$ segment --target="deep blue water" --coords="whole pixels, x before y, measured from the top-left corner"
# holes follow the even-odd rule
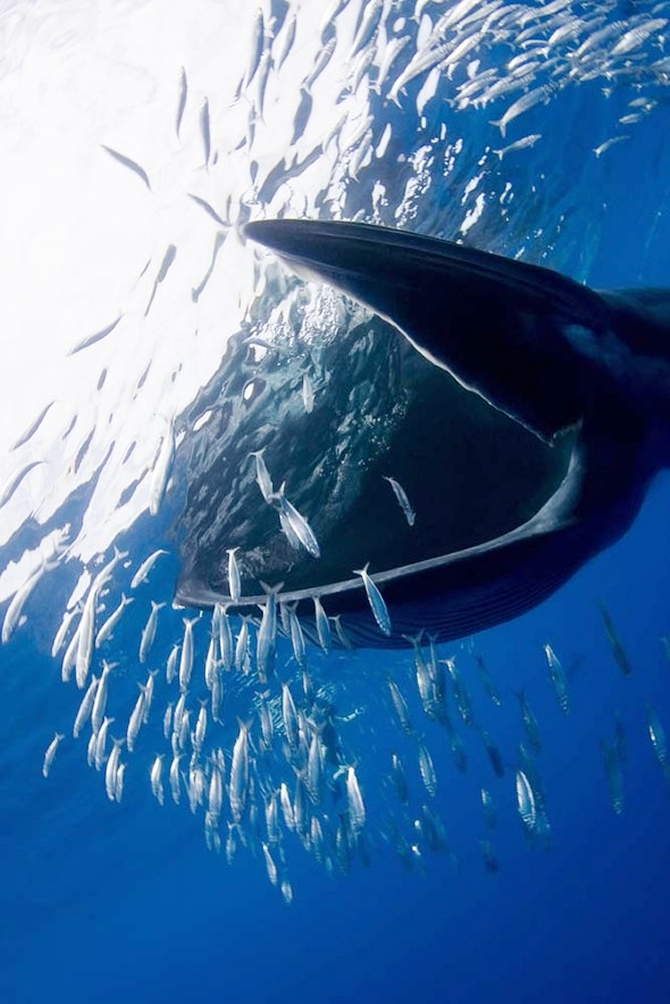
[[[506,777],[497,780],[476,737],[462,730],[469,763],[465,776],[455,770],[438,725],[422,724],[437,766],[438,792],[432,806],[445,823],[451,853],[426,854],[409,870],[382,840],[375,841],[370,867],[355,859],[349,873],[328,874],[294,842],[287,850],[294,901],[289,907],[268,881],[262,860],[241,849],[232,865],[210,851],[186,806],[156,805],[144,774],[129,769],[122,804],[109,803],[99,777],[86,766],[83,750],[64,742],[47,781],[41,776],[42,757],[55,729],[70,726],[78,698],[60,683],[60,666],[47,655],[68,591],[65,578],[37,593],[25,629],[0,654],[0,888],[1,892],[0,1001],[15,1002],[293,1001],[478,1002],[666,1002],[670,997],[670,899],[668,895],[670,794],[647,733],[647,703],[652,704],[670,735],[670,668],[660,638],[670,634],[670,474],[657,479],[632,530],[538,609],[475,639],[502,696],[501,709],[487,703],[472,664],[468,679],[481,719],[504,754]],[[548,164],[561,178],[571,239],[551,252],[566,270],[596,286],[669,284],[668,106],[602,159],[584,168],[580,155],[610,134],[600,105],[587,87],[566,121],[578,123],[567,141],[558,128],[569,104],[531,112],[549,139],[524,154],[525,178],[539,177]],[[390,661],[411,671],[411,654],[358,653],[349,669],[323,662],[322,673],[351,672],[352,705],[366,705],[357,738],[359,776],[379,777],[371,768],[393,749],[409,750],[381,695]],[[514,801],[515,746],[521,730],[514,689],[525,687],[540,725],[544,749],[537,757],[552,835],[547,846],[528,843]],[[623,771],[625,802],[621,817],[612,812],[599,740],[611,741],[617,714],[624,724],[629,750]],[[541,646],[550,641],[568,670],[571,714],[562,715],[549,681]],[[605,602],[634,670],[626,679],[614,661],[598,610]],[[117,644],[129,659],[146,615],[139,602]],[[476,798],[483,783],[492,791],[498,807],[497,827],[488,832]],[[166,562],[151,577],[151,597],[172,595],[175,566]],[[141,557],[148,550],[144,523],[127,536],[132,553]],[[491,838],[500,869],[487,871],[478,842]],[[379,819],[382,792],[365,790],[370,816]],[[579,245],[579,224],[591,215],[596,222]],[[138,692],[129,673],[126,697]]]
[[[662,719],[670,716],[669,670],[658,637],[668,629],[666,602],[670,580],[668,544],[664,532],[670,487],[667,477],[659,480],[632,532],[542,607],[516,622],[487,633],[482,643],[504,698],[499,724],[517,719],[509,686],[525,682],[542,728],[544,747],[540,760],[552,830],[551,847],[529,848],[512,804],[511,779],[488,783],[503,809],[493,838],[501,867],[497,875],[487,872],[475,843],[485,829],[461,803],[480,770],[472,765],[467,779],[445,771],[436,801],[460,858],[459,874],[445,857],[432,855],[422,871],[407,871],[387,852],[366,869],[357,864],[349,875],[328,876],[304,854],[292,854],[293,905],[287,907],[267,880],[260,863],[240,854],[231,868],[207,851],[188,811],[155,804],[146,785],[129,786],[121,806],[110,804],[81,759],[55,764],[48,784],[40,776],[41,755],[53,721],[52,700],[43,698],[44,681],[18,688],[9,683],[18,671],[33,681],[50,669],[30,648],[15,649],[3,675],[2,731],[16,752],[10,763],[3,757],[2,893],[3,897],[2,996],[7,1001],[70,1000],[209,1000],[220,994],[231,1000],[284,1000],[309,992],[319,1000],[503,1000],[665,1001],[668,985],[667,829],[670,824],[670,799],[645,731],[644,701],[652,698]],[[616,709],[623,715],[629,742],[624,815],[613,816],[596,739],[609,731]],[[571,679],[572,714],[561,716],[536,649],[549,636],[583,658]],[[604,596],[617,621],[635,672],[628,680],[620,674],[604,639],[595,605]],[[362,672],[385,657],[367,655]]]

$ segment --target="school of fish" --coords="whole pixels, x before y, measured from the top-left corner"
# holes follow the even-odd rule
[[[383,772],[371,774],[366,752],[368,709],[345,624],[314,594],[314,630],[282,601],[281,584],[268,585],[261,609],[241,618],[221,605],[204,614],[172,609],[172,596],[151,590],[170,549],[159,546],[138,562],[113,539],[104,553],[84,563],[49,647],[73,696],[72,721],[62,723],[45,750],[43,776],[56,772],[65,744],[80,745],[92,770],[100,773],[109,801],[122,802],[127,774],[143,778],[158,807],[185,803],[200,822],[209,848],[232,862],[238,853],[252,851],[286,901],[291,903],[290,846],[300,846],[330,871],[348,871],[387,846],[409,867],[420,867],[430,852],[452,853],[453,806],[441,803],[443,769],[477,775],[472,794],[483,827],[479,849],[487,871],[499,869],[492,833],[510,805],[531,845],[548,843],[551,828],[541,769],[543,733],[525,689],[512,696],[473,640],[439,649],[423,634],[409,640],[411,655],[383,679],[367,680],[392,727]],[[258,7],[246,51],[250,57],[235,93],[226,97],[239,111],[233,141],[225,130],[221,95],[192,95],[187,67],[175,67],[175,137],[181,141],[190,114],[197,116],[200,171],[217,179],[233,158],[244,182],[218,196],[183,192],[213,228],[211,262],[188,296],[195,304],[206,299],[224,249],[238,225],[255,216],[327,210],[331,215],[435,230],[427,169],[439,157],[448,176],[462,154],[463,139],[453,134],[461,113],[484,110],[496,134],[477,175],[459,180],[461,194],[438,227],[448,236],[465,235],[484,213],[486,172],[541,142],[541,109],[580,83],[597,82],[606,101],[625,90],[626,107],[590,151],[596,160],[631,137],[635,126],[652,114],[670,86],[670,60],[663,47],[670,18],[666,2],[615,20],[612,0],[587,5],[561,0],[544,4],[429,0],[332,0],[311,42],[302,36],[300,12],[287,0],[273,0]],[[3,613],[2,643],[9,644],[50,581],[80,560],[66,525],[29,553],[30,562]],[[599,739],[604,779],[614,814],[624,811],[628,730],[643,729],[670,791],[670,765],[662,714],[649,702],[645,722],[626,722],[617,714],[608,737]],[[180,431],[179,416],[167,401],[152,462],[138,479],[157,527],[170,500],[170,485]],[[257,486],[291,546],[319,561],[320,545],[306,516],[272,480],[261,451],[253,456]],[[309,41],[314,60],[295,93],[287,143],[274,162],[256,156],[282,95],[283,82]],[[11,467],[0,496],[2,510],[46,461],[31,452],[39,430],[53,418],[50,404],[13,445]],[[139,277],[145,319],[177,272],[181,248],[170,240]],[[570,675],[554,640],[538,651],[536,671],[553,690],[560,715],[571,713]],[[365,553],[356,569],[380,633],[390,634],[390,616]],[[498,745],[490,730],[490,710],[517,701],[518,735],[515,747]],[[128,152],[102,143],[103,154],[151,195],[157,182]],[[635,674],[610,612],[601,604],[604,636],[623,675]],[[318,120],[320,82],[337,80],[339,116],[325,132]],[[320,373],[308,363],[295,393],[308,416],[318,409]],[[113,338],[127,318],[123,310],[100,330],[77,339],[72,356]],[[409,528],[422,517],[391,470],[385,479]],[[245,595],[236,547],[223,554],[233,604]],[[74,476],[86,468],[95,438],[85,429],[69,462]],[[325,157],[333,162],[327,186],[315,192],[315,170]],[[392,150],[402,183],[395,187],[384,161]],[[484,758],[485,773],[470,764],[473,738]],[[263,271],[256,265],[258,294],[264,291]],[[261,350],[264,331],[253,328]]]

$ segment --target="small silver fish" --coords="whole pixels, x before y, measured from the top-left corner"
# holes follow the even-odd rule
[[[140,694],[128,722],[126,738],[128,750],[132,752],[140,729],[144,719],[145,701],[145,696],[143,688],[141,686]]]
[[[82,700],[74,722],[73,731],[73,737],[78,738],[82,729],[91,716],[91,714],[99,684],[99,678],[93,675],[89,686]]]
[[[382,596],[378,588],[368,574],[369,562],[361,570],[354,570],[354,574],[361,575],[369,603],[376,621],[380,629],[385,635],[390,636],[391,632],[391,623],[387,608]]]
[[[158,559],[169,552],[163,549],[158,549],[149,556],[140,566],[131,580],[130,588],[134,589],[142,583],[147,581],[149,573]]]
[[[390,485],[410,527],[414,525],[415,519],[415,513],[410,503],[407,495],[404,489],[397,480],[391,477],[384,476],[384,478]]]
[[[241,581],[239,569],[235,553],[240,548],[236,547],[227,550],[228,558],[228,580],[230,596],[233,603],[239,603],[241,596]]]
[[[526,775],[523,771],[519,770],[516,775],[516,783],[517,805],[519,813],[525,825],[529,831],[533,831],[536,823],[536,808],[534,795],[530,784]]]
[[[150,775],[150,780],[152,793],[160,805],[164,805],[164,792],[162,780],[163,754],[158,754],[155,759],[151,768]]]
[[[120,619],[125,608],[135,600],[132,597],[128,598],[122,592],[121,600],[118,606],[101,626],[95,638],[95,647],[98,648],[106,640],[111,637]]]
[[[547,659],[551,681],[554,689],[561,709],[565,714],[569,713],[570,707],[567,689],[567,681],[563,667],[549,644],[545,644],[544,649]]]
[[[269,503],[274,492],[272,481],[267,467],[263,458],[264,448],[258,451],[254,451],[249,454],[255,458],[256,480],[265,501]]]
[[[107,796],[110,801],[116,801],[117,779],[121,749],[124,739],[113,739],[113,747],[108,758],[105,773],[105,784]]]
[[[328,654],[331,648],[331,631],[329,621],[318,596],[314,596],[313,598],[317,631],[319,643],[324,651]]]
[[[355,770],[353,766],[347,767],[346,782],[346,788],[350,822],[354,834],[358,835],[363,830],[366,820],[366,811]]]
[[[184,618],[184,634],[181,652],[179,670],[179,684],[181,692],[185,693],[190,683],[193,665],[193,626],[200,618],[196,617],[191,619]]]
[[[180,138],[180,129],[187,99],[188,87],[186,73],[184,67],[182,67],[180,73],[180,90],[179,97],[176,120],[176,133],[178,138]]]
[[[45,753],[42,771],[44,777],[47,778],[60,743],[64,737],[64,734],[57,732]]]
[[[298,511],[286,497],[284,493],[284,485],[282,485],[278,493],[272,495],[270,500],[285,518],[292,532],[303,547],[315,558],[320,557],[320,549],[317,539],[308,522]]]
[[[53,642],[51,652],[52,658],[56,658],[60,652],[64,644],[67,633],[74,618],[80,611],[79,607],[75,607],[71,610],[66,610],[63,616],[63,618]]]
[[[249,727],[248,723],[240,722],[240,729],[233,750],[229,790],[229,796],[231,812],[234,822],[240,823],[246,805],[249,779],[248,744],[248,733]]]
[[[139,164],[123,154],[101,143],[102,148],[114,159],[137,175],[145,184],[148,189],[151,190],[151,185],[147,173]]]
[[[139,653],[139,663],[145,663],[149,652],[154,642],[157,628],[158,612],[165,606],[165,602],[159,603],[151,600],[151,612],[142,632]]]
[[[211,153],[211,146],[210,123],[208,99],[205,97],[201,106],[200,115],[200,123],[205,159],[205,166],[208,166]]]
[[[168,658],[166,669],[166,681],[169,686],[173,682],[177,674],[177,660],[180,650],[180,644],[175,642]]]
[[[406,701],[395,681],[389,679],[388,684],[393,705],[400,725],[403,731],[408,735],[413,734],[413,729]]]

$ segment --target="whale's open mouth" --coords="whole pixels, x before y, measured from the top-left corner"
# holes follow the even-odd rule
[[[238,610],[264,602],[264,585],[282,584],[281,597],[313,615],[313,596],[321,596],[328,614],[342,613],[353,634],[369,643],[387,643],[372,620],[361,578],[353,573],[367,564],[390,606],[394,637],[440,624],[422,615],[439,594],[440,571],[465,549],[476,549],[527,524],[560,487],[567,473],[576,434],[562,435],[550,443],[464,387],[447,372],[423,356],[387,321],[352,310],[337,336],[321,338],[317,325],[296,324],[284,344],[257,352],[264,333],[232,346],[216,381],[203,394],[187,417],[192,426],[205,410],[210,421],[188,436],[181,449],[187,469],[186,505],[176,524],[182,562],[176,600],[186,605],[209,606],[220,602]],[[317,538],[319,556],[293,533],[280,499],[284,498]],[[234,548],[241,577],[241,598],[232,598],[228,575],[228,550]],[[272,487],[262,486],[256,454],[267,471]],[[361,619],[370,629],[359,630]]]

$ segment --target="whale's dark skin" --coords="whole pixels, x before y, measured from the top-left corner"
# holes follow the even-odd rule
[[[436,386],[447,388],[453,377],[464,389],[457,420],[478,422],[483,408],[511,434],[517,429],[512,455],[517,462],[544,451],[546,490],[530,509],[532,463],[523,477],[517,471],[518,517],[492,536],[485,519],[473,527],[467,546],[434,553],[427,551],[420,520],[429,509],[449,513],[449,498],[439,491],[424,493],[419,502],[408,492],[417,512],[416,537],[388,564],[376,553],[369,569],[387,601],[393,628],[390,638],[382,636],[371,615],[360,579],[346,572],[369,561],[375,520],[355,522],[354,516],[327,532],[350,553],[332,576],[318,571],[319,561],[308,560],[303,577],[287,583],[288,595],[299,601],[299,612],[311,613],[310,589],[321,594],[329,614],[338,613],[358,644],[389,647],[406,643],[401,635],[415,635],[423,628],[443,640],[458,638],[522,614],[553,592],[591,557],[624,534],[638,512],[653,476],[670,465],[670,292],[663,290],[596,292],[550,270],[445,241],[365,224],[281,220],[250,223],[243,229],[246,237],[272,250],[298,275],[334,286],[390,323],[434,367]],[[384,472],[396,477],[400,462],[403,484],[424,484],[439,469],[441,428],[431,436],[428,457],[419,450],[414,458],[411,436],[394,440],[402,445],[402,457]],[[181,599],[202,604],[225,598],[225,592],[182,584]],[[493,513],[499,498],[495,484],[481,485]],[[365,512],[365,490],[361,489],[360,512]]]

